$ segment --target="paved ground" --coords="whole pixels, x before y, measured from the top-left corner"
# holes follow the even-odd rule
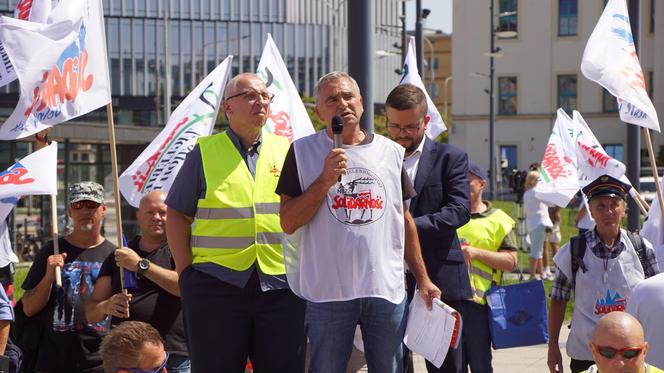
[[[493,367],[495,373],[533,373],[540,372],[545,373],[549,371],[546,364],[547,354],[547,345],[537,345],[528,347],[505,349],[493,351]],[[361,372],[368,372],[363,357],[359,351],[354,349],[349,366],[348,373]],[[564,361],[564,365],[565,371],[568,371],[569,361],[564,348],[569,332],[568,328],[564,326],[561,331],[560,345]],[[415,373],[425,373],[426,371],[424,360],[421,356],[415,356]]]

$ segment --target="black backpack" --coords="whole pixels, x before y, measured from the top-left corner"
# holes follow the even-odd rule
[[[586,241],[584,234],[570,238],[571,258],[571,264],[572,276],[571,283],[573,288],[575,284],[576,273],[580,268],[584,273],[588,270],[586,266],[583,262],[583,258],[586,250]],[[642,266],[645,270],[646,264],[645,266],[646,261],[645,246],[643,238],[639,235],[626,230],[627,236],[635,250]]]

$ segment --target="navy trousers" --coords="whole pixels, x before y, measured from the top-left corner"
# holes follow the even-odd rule
[[[222,372],[243,373],[248,358],[251,358],[255,373],[304,373],[305,353],[306,345],[305,341],[304,322],[305,302],[288,289],[262,292],[256,270],[244,288],[237,287],[189,267],[183,271],[180,277],[180,286],[184,321],[191,364],[192,372],[197,373]]]

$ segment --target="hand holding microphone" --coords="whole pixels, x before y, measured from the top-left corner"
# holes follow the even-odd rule
[[[343,120],[340,116],[336,115],[332,118],[331,125],[334,142],[334,148],[343,148],[343,140],[342,136],[343,128]],[[341,182],[341,174],[338,177],[338,182]],[[340,161],[338,166],[342,165]]]

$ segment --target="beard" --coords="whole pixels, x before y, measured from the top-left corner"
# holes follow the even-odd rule
[[[94,224],[92,223],[84,223],[79,225],[79,229],[84,232],[89,232],[93,230],[94,228]]]

